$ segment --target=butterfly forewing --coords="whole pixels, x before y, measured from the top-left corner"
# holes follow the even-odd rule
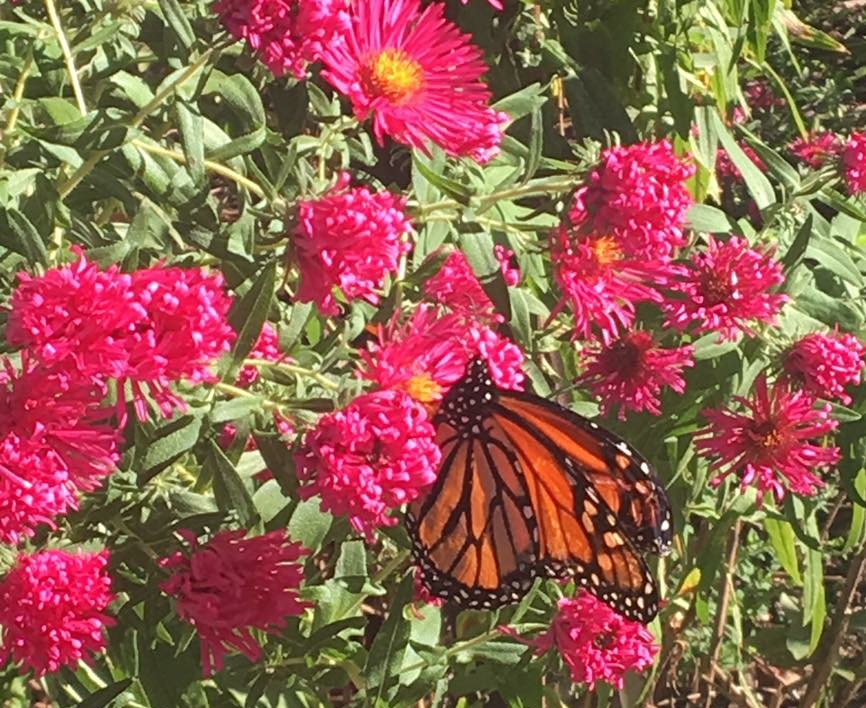
[[[491,607],[519,600],[537,576],[573,577],[576,582],[628,617],[647,622],[656,614],[658,601],[656,587],[639,551],[666,538],[657,528],[669,512],[660,484],[651,476],[652,485],[640,476],[642,459],[636,453],[626,470],[616,462],[616,439],[595,432],[584,419],[534,396],[496,390],[482,362],[475,362],[465,378],[448,393],[434,419],[443,456],[439,476],[427,495],[410,504],[406,521],[413,538],[415,556],[430,592],[469,607]],[[638,482],[660,500],[635,502],[631,497],[639,491]]]

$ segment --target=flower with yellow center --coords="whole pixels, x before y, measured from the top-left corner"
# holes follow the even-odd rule
[[[396,49],[386,49],[368,59],[361,73],[361,79],[365,90],[372,96],[385,98],[392,104],[400,106],[408,104],[417,95],[424,85],[423,69],[419,63],[402,50]]]
[[[605,266],[616,262],[622,259],[623,253],[621,248],[615,237],[611,236],[602,236],[595,239],[592,245],[592,250],[598,265]]]
[[[411,377],[404,385],[404,390],[415,400],[421,403],[428,404],[438,400],[441,395],[442,388],[432,377],[429,373],[424,372]]]

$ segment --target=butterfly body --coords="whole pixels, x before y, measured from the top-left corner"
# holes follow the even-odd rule
[[[438,478],[427,494],[409,505],[406,522],[413,539],[413,551],[430,592],[466,607],[491,608],[520,600],[537,577],[568,577],[628,617],[648,621],[657,612],[658,592],[641,553],[666,551],[671,541],[670,508],[662,487],[646,461],[620,438],[570,411],[531,394],[496,389],[483,362],[473,362],[465,378],[450,390],[433,419],[443,458]]]

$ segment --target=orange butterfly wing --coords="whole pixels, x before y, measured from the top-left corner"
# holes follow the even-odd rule
[[[627,529],[632,528],[649,539],[649,527],[656,523],[653,538],[665,537],[657,531],[657,519],[669,517],[666,498],[652,475],[653,492],[660,500],[635,504],[626,498],[639,481],[649,488],[641,468],[645,463],[633,452],[635,463],[613,469],[605,466],[618,439],[606,432],[602,435],[585,432],[594,424],[537,397],[495,390],[483,363],[474,363],[467,377],[448,394],[434,420],[443,457],[439,477],[427,495],[410,505],[406,520],[414,542],[414,553],[430,591],[469,607],[491,607],[518,600],[538,576],[574,576],[576,581],[627,616],[646,621],[655,616],[658,600],[655,584]]]

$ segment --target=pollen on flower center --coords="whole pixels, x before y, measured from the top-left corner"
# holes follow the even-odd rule
[[[413,99],[423,86],[424,82],[423,70],[420,64],[402,50],[396,49],[386,49],[371,57],[364,67],[361,73],[361,78],[366,90],[374,96],[385,98],[392,103],[398,105],[404,105]]]
[[[701,287],[702,293],[707,304],[711,306],[726,302],[730,300],[734,292],[734,284],[717,273],[713,272],[708,272],[702,280]]]
[[[443,388],[435,381],[429,373],[423,371],[423,373],[413,376],[404,384],[404,390],[415,400],[421,403],[430,403],[436,400],[440,397]]]
[[[778,447],[781,442],[781,435],[774,423],[770,421],[765,421],[756,426],[755,433],[760,445],[765,449],[772,449]]]
[[[616,262],[622,259],[623,253],[621,248],[615,237],[611,236],[603,236],[596,239],[593,243],[592,250],[597,262],[601,266],[605,266]]]

